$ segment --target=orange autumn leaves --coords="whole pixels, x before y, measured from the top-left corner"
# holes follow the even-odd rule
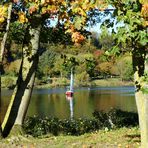
[[[85,40],[85,37],[78,32],[72,32],[72,41],[76,44],[74,45],[79,45],[81,43]]]
[[[141,12],[141,14],[144,18],[148,19],[148,2],[144,4],[143,4]]]
[[[148,1],[146,0],[140,0],[141,4],[142,4],[141,15],[144,19],[143,22],[143,26],[146,27],[148,26]]]
[[[146,19],[143,21],[143,26],[146,27],[148,26],[148,4],[144,4],[146,5],[143,5],[142,9],[141,14],[143,17],[144,18]]]
[[[74,45],[78,45],[82,43],[85,39],[85,37],[79,32],[75,29],[74,25],[69,25],[71,26],[67,29],[66,33],[71,33],[71,35],[72,41],[76,44]]]
[[[28,6],[28,11],[30,15],[34,15],[34,13],[38,12],[39,8],[41,8],[40,14],[44,14],[46,13],[51,14],[48,16],[52,17],[53,14],[57,14],[60,10],[62,6],[62,10],[63,9],[58,15],[58,19],[60,19],[63,21],[65,21],[66,27],[65,29],[67,30],[66,32],[70,33],[72,38],[72,40],[75,44],[79,44],[83,42],[85,39],[85,37],[76,29],[74,29],[74,26],[72,22],[70,22],[70,17],[66,10],[68,9],[67,4],[68,1],[64,0],[24,0],[24,1],[29,7]],[[104,11],[104,8],[107,7],[103,0],[70,0],[69,7],[71,7],[73,15],[74,14],[83,17],[84,22],[86,20],[85,17],[87,17],[87,13],[86,12],[94,8],[99,8],[100,11]],[[148,4],[147,0],[139,0],[139,1],[142,5],[141,14],[142,19],[143,17],[143,26],[146,27],[148,26]],[[0,23],[4,22],[7,17],[7,12],[8,4],[6,5],[0,5]],[[21,11],[22,12],[18,12],[18,21],[22,23],[24,23],[28,22],[28,20],[25,13]],[[13,0],[14,3],[18,3],[20,1],[18,0]],[[71,29],[71,26],[73,26],[73,29]]]
[[[18,0],[13,0],[14,3],[18,3],[20,1]]]

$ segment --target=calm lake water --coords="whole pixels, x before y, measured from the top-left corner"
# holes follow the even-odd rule
[[[126,111],[130,111],[135,112],[137,111],[136,106],[134,95],[134,87],[128,87],[105,87],[83,88],[79,88],[75,89],[74,97],[71,99],[67,99],[65,95],[66,88],[42,89],[34,89],[32,97],[27,114],[27,116],[35,116],[33,115],[42,116],[48,116],[46,117],[52,116],[57,117],[62,119],[65,118],[70,118],[70,116],[74,116],[74,118],[82,117],[86,117],[88,118],[92,117],[92,113],[96,110],[98,111],[102,110],[107,111],[111,109],[112,108],[117,108]],[[1,114],[2,119],[6,111],[12,91],[4,90],[2,92],[2,99],[1,106],[2,104],[1,113]]]

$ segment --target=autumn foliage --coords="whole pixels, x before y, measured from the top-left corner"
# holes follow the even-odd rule
[[[58,21],[62,21],[65,27],[65,33],[67,33],[71,34],[72,41],[76,44],[79,44],[83,42],[85,38],[80,32],[80,30],[74,25],[76,21],[75,19],[76,16],[79,16],[79,18],[82,18],[80,25],[80,28],[85,26],[87,18],[87,11],[89,11],[95,7],[95,1],[83,0],[73,0],[69,1],[65,0],[23,0],[25,1],[17,0],[13,0],[13,3],[17,4],[17,3],[21,2],[25,8],[25,9],[23,12],[22,10],[14,12],[18,14],[18,21],[21,23],[27,23],[31,20],[33,16],[37,14],[37,15],[46,16],[44,15],[48,16],[48,19],[55,19],[55,17]],[[0,23],[2,23],[6,20],[7,16],[7,12],[8,4],[6,5],[0,5]],[[71,29],[71,26],[73,26],[73,29]]]
[[[80,32],[78,28],[74,25],[76,20],[74,19],[76,16],[79,17],[79,21],[82,20],[79,24],[79,28],[80,28],[84,27],[87,21],[87,12],[93,9],[97,9],[100,11],[104,11],[106,7],[107,9],[107,4],[105,1],[101,0],[93,0],[95,1],[89,0],[69,0],[71,1],[63,0],[23,0],[25,1],[17,0],[13,0],[13,4],[14,3],[22,2],[25,8],[26,8],[25,13],[21,10],[17,13],[19,22],[22,23],[26,23],[30,20],[32,16],[37,14],[44,15],[48,15],[49,19],[55,19],[55,18],[64,23],[66,31],[67,32],[71,34],[72,40],[74,43],[78,44],[83,42],[85,38]],[[139,0],[139,1],[142,5],[141,12],[141,16],[143,19],[143,26],[146,27],[148,26],[148,4],[147,0]],[[0,5],[0,24],[4,22],[5,21],[7,17],[7,13],[8,3],[4,5]],[[71,26],[75,27],[73,28],[75,29],[71,29]]]

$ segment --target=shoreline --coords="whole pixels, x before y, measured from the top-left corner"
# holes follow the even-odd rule
[[[126,86],[134,86],[134,82],[130,81],[122,81],[118,79],[113,78],[110,78],[106,79],[100,79],[91,81],[88,83],[86,84],[85,82],[85,85],[80,84],[79,86],[79,84],[75,84],[74,86],[75,88],[82,87],[111,87]],[[52,88],[65,87],[69,86],[68,82],[67,85],[64,85],[56,83],[54,84],[49,84],[35,85],[34,88]]]
[[[108,78],[104,79],[98,79],[89,81],[85,82],[87,81],[80,82],[76,81],[74,84],[74,86],[75,88],[80,87],[110,87],[127,86],[134,86],[134,82],[132,81],[123,81],[119,78]],[[42,80],[36,80],[34,86],[34,88],[53,88],[64,87],[68,87],[70,82],[68,81],[70,80],[67,80],[63,82],[63,78],[60,78],[56,79],[56,81],[50,82],[49,83],[45,82],[44,83],[42,82],[37,82],[40,81]],[[13,89],[15,86],[16,79],[15,82],[6,85],[5,83],[2,83],[2,89],[8,89],[13,90]]]

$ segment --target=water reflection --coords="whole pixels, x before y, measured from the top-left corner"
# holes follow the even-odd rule
[[[134,87],[99,87],[87,88],[81,87],[83,88],[79,88],[75,89],[75,91],[74,98],[65,98],[65,94],[66,88],[41,89],[34,89],[32,97],[27,114],[27,116],[35,116],[33,115],[41,116],[45,116],[49,117],[50,116],[57,117],[61,119],[76,118],[82,117],[87,118],[91,118],[93,113],[95,109],[96,110],[101,111],[99,110],[107,111],[111,109],[112,108],[116,108],[121,109],[125,111],[132,111],[136,112],[137,111],[136,106],[134,95]],[[2,110],[0,114],[2,118],[3,118],[7,108],[12,92],[4,90],[2,92]]]
[[[70,114],[70,119],[73,119],[74,115],[74,100],[73,96],[66,96],[66,98],[69,102]]]

